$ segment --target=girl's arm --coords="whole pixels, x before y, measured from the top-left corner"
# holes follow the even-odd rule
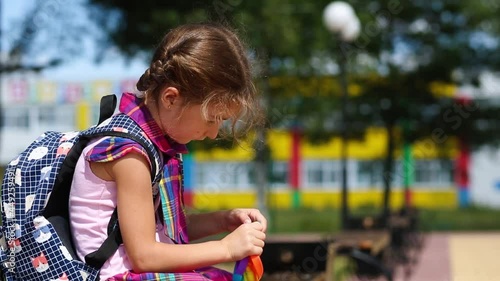
[[[242,224],[256,221],[262,224],[264,233],[266,231],[267,225],[267,221],[258,209],[231,209],[233,210],[228,210],[197,214],[190,214],[188,217],[188,234],[191,240],[194,240],[223,232],[229,232],[234,230]]]
[[[200,267],[217,264],[223,262],[234,261],[250,255],[261,255],[264,244],[265,235],[259,223],[244,224],[220,241],[213,241],[196,244],[180,245],[162,243],[156,241],[155,236],[156,230],[149,165],[145,157],[137,153],[130,153],[125,156],[114,161],[104,163],[100,163],[117,185],[117,206],[121,233],[128,256],[135,272],[175,272],[192,270]]]
[[[226,211],[218,211],[214,212],[195,214],[189,214],[187,220],[187,225],[188,235],[190,240],[196,240],[205,237],[223,232],[228,230],[223,226],[223,219]]]

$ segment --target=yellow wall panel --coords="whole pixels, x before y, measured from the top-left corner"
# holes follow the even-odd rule
[[[278,191],[280,192],[275,192],[268,194],[268,198],[267,202],[269,208],[273,208],[288,209],[292,207],[292,191]]]
[[[271,154],[273,159],[283,161],[289,160],[291,156],[292,141],[291,137],[291,133],[288,131],[271,131],[268,133],[269,139],[269,143],[271,150]]]
[[[367,130],[366,137],[362,140],[353,140],[348,143],[347,152],[349,158],[366,159],[374,159],[383,157],[385,155],[387,136],[384,129],[380,128],[371,128]],[[337,137],[324,144],[315,145],[305,142],[303,142],[301,147],[304,158],[311,159],[339,159],[341,155],[340,155],[342,143],[340,137]]]
[[[209,150],[197,150],[193,155],[195,160],[200,162],[211,161],[251,161],[254,155],[254,152],[250,141],[246,141],[241,143],[233,149],[224,149],[216,148]]]
[[[302,192],[301,197],[302,195],[302,206],[312,208],[318,209],[329,208],[337,208],[340,204],[341,200],[340,193],[336,192]]]
[[[458,208],[458,197],[456,189],[450,188],[451,189],[440,190],[438,191],[429,189],[420,191],[414,193],[413,200],[415,205],[425,208],[433,208],[437,207],[448,208]]]
[[[441,155],[452,157],[457,157],[459,150],[457,142],[455,138],[448,137],[444,135],[439,135],[439,137],[434,137],[424,139],[417,142],[413,145],[413,153],[416,158],[421,159],[436,158]],[[447,138],[446,143],[440,140]]]
[[[257,206],[257,201],[256,194],[251,192],[239,193],[205,193],[201,194],[195,193],[193,199],[195,209],[212,210],[234,208],[249,208]],[[420,189],[413,191],[413,205],[420,208],[458,208],[458,202],[456,189],[450,187],[442,190]],[[301,194],[301,207],[318,209],[333,208],[340,208],[341,204],[341,195],[340,191],[303,191]],[[348,194],[349,208],[369,207],[381,208],[383,203],[383,192],[379,189],[372,189],[368,190],[354,191]],[[291,200],[292,191],[281,191],[268,194],[268,208],[288,209],[292,207]],[[404,195],[402,189],[397,189],[392,192],[390,198],[390,205],[391,209],[397,209],[402,208]]]
[[[79,130],[83,130],[89,127],[91,123],[90,105],[88,103],[84,102],[79,102],[76,107],[76,113],[75,111],[76,116],[75,120],[76,124],[75,125],[78,131]]]
[[[385,129],[372,127],[367,130],[365,138],[361,140],[352,140],[348,142],[347,152],[349,158],[369,160],[367,159],[380,159],[386,156],[387,136]],[[418,159],[431,159],[441,157],[455,157],[458,151],[455,139],[441,134],[440,133],[439,138],[433,137],[420,140],[414,143],[412,148],[414,157]],[[252,144],[253,136],[249,136],[247,140],[241,143],[233,149],[214,149],[207,151],[198,151],[194,154],[196,161],[251,161],[254,156],[254,150]],[[340,159],[341,145],[341,141],[340,137],[336,137],[322,144],[313,144],[302,140],[300,150],[303,159],[317,159],[321,160],[330,159]],[[268,142],[270,146],[273,159],[283,161],[289,160],[291,156],[291,136],[290,132],[282,130],[273,130],[268,132]],[[401,154],[400,148],[396,146],[395,157],[399,158]]]
[[[251,208],[256,207],[256,197],[255,193],[197,193],[195,192],[193,196],[193,204],[196,209],[209,210],[223,209],[240,208]]]

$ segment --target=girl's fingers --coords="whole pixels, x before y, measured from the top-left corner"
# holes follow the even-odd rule
[[[260,247],[264,247],[265,243],[263,240],[257,237],[256,238],[254,244],[256,246]]]
[[[252,227],[257,230],[262,231],[264,227],[263,226],[260,222],[257,221],[252,223]]]

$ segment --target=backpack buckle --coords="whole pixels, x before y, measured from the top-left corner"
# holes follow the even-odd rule
[[[10,255],[11,251],[8,247],[4,248],[3,244],[0,251],[0,265],[2,269],[1,272],[13,271],[15,267],[15,260],[13,255]]]

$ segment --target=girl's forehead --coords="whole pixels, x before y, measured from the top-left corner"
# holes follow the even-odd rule
[[[239,114],[241,110],[241,106],[235,103],[231,104],[221,104],[208,106],[208,115],[212,117],[217,117],[223,119],[229,119],[239,115]]]

